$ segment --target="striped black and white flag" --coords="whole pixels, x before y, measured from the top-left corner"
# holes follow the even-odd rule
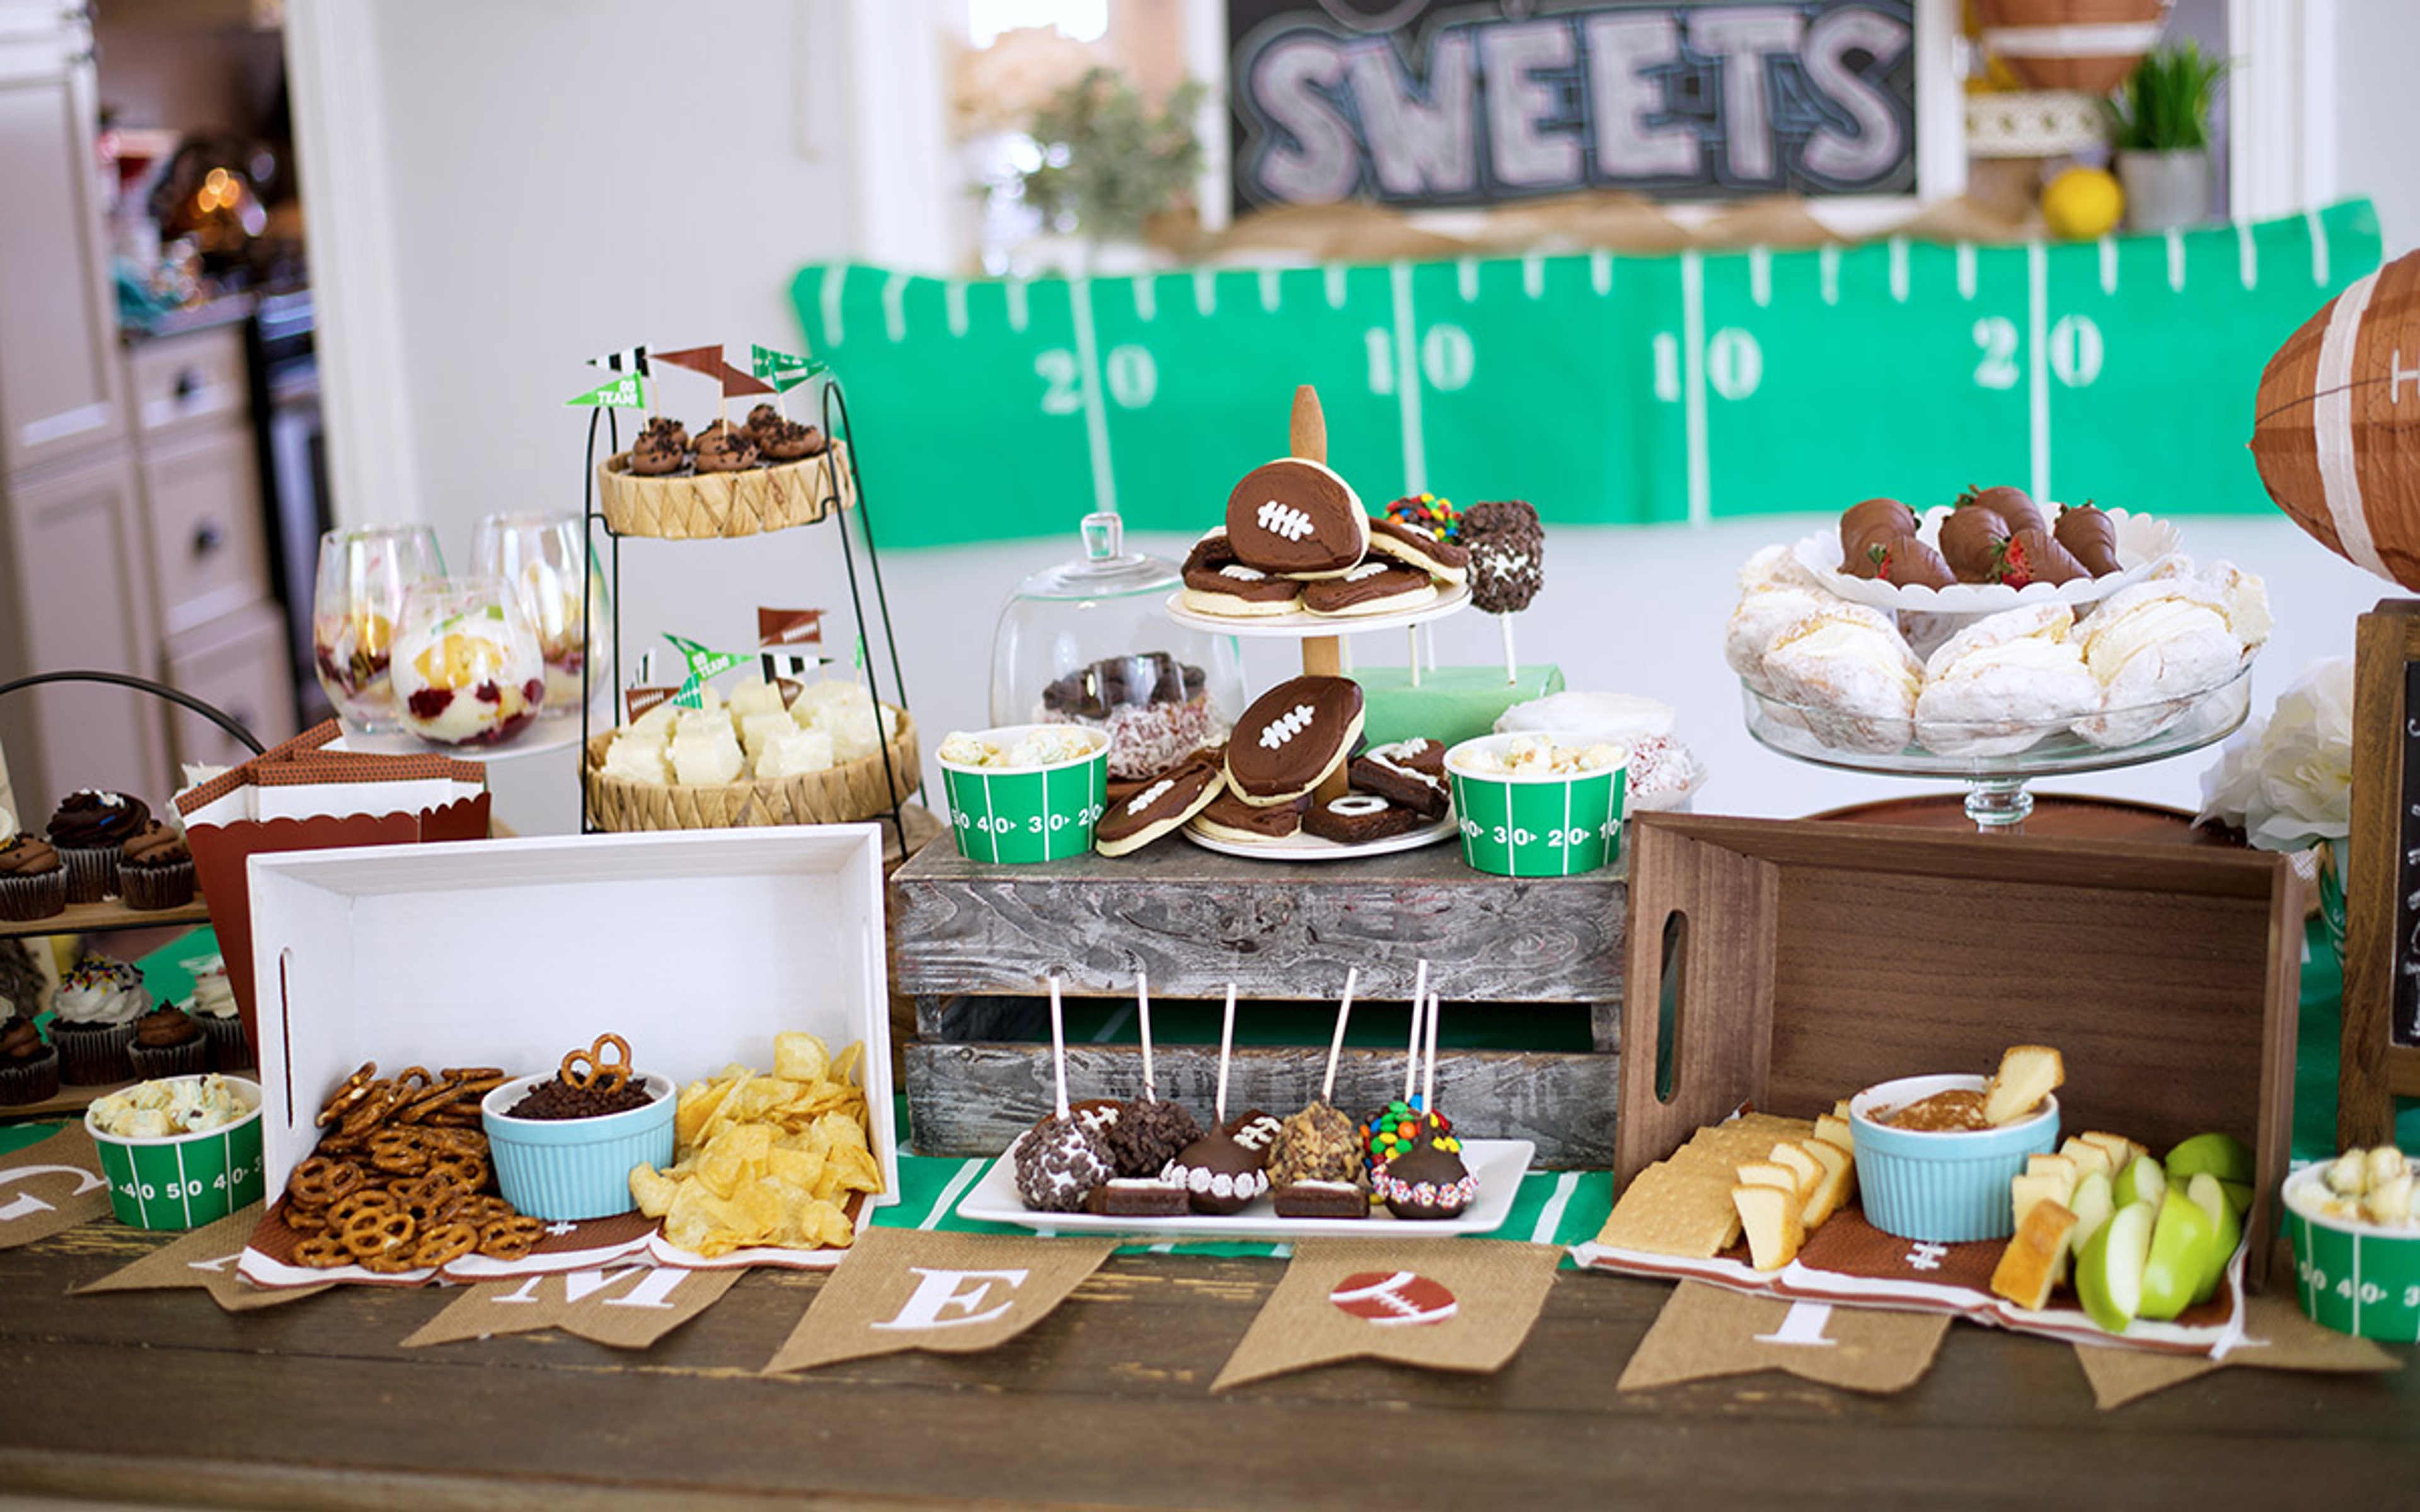
[[[761,656],[763,676],[768,683],[788,679],[794,681],[801,680],[809,670],[827,664],[829,658],[811,655],[777,652],[763,652]]]
[[[617,373],[633,372],[643,377],[653,377],[648,363],[648,347],[643,344],[589,358],[586,365],[611,370]]]

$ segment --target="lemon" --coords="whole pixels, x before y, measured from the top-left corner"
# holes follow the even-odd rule
[[[2095,239],[2108,234],[2118,226],[2124,208],[2124,195],[2117,178],[2104,170],[2074,166],[2057,175],[2043,190],[2040,208],[2052,234],[2062,239]]]

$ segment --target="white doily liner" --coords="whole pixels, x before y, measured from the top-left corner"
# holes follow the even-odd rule
[[[1883,580],[1854,577],[1842,570],[1843,553],[1837,528],[1805,537],[1792,547],[1792,554],[1829,593],[1885,611],[1965,615],[1989,613],[2038,603],[2062,602],[2077,608],[2096,603],[2144,577],[2156,561],[2180,549],[2182,534],[2173,523],[2117,507],[2106,511],[2114,524],[2120,572],[2057,585],[2036,581],[2021,589],[2003,584],[1957,584],[1946,589],[1894,585]],[[1938,505],[1921,518],[1916,538],[1938,549],[1942,523],[1953,510]],[[2056,503],[2043,505],[2045,517],[2055,519]]]

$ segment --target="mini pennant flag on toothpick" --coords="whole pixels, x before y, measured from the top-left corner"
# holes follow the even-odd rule
[[[606,369],[617,373],[633,373],[643,376],[652,376],[648,362],[649,350],[644,344],[595,356],[586,360],[586,365]]]
[[[822,641],[822,620],[827,611],[819,609],[785,609],[759,606],[757,610],[758,642],[762,648],[803,644],[820,645]]]
[[[722,395],[726,397],[777,393],[773,385],[726,363],[721,365],[719,376]]]
[[[725,367],[722,344],[718,344],[672,351],[656,351],[649,354],[651,363],[671,365],[695,372],[706,377],[719,378]]]
[[[688,668],[688,682],[699,683],[747,663],[752,657],[745,654],[711,651],[701,643],[677,636],[668,634],[664,637],[682,654]]]
[[[829,370],[828,364],[816,360],[783,352],[752,344],[752,371],[754,377],[769,380],[777,392],[784,393]]]
[[[682,691],[681,687],[656,686],[634,686],[628,688],[625,694],[628,718],[634,721],[650,710],[669,701],[676,699]]]
[[[764,679],[769,683],[801,680],[807,671],[826,664],[829,659],[818,656],[768,651],[759,655]]]
[[[566,408],[648,409],[649,405],[643,377],[629,372],[566,401]]]

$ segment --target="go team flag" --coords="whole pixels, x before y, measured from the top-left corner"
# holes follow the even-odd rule
[[[566,407],[648,409],[645,396],[644,380],[636,373],[627,373],[602,385],[566,400]]]
[[[828,364],[812,359],[782,352],[752,344],[752,372],[754,377],[771,381],[778,392],[785,393],[828,370]]]
[[[665,638],[681,653],[690,670],[684,691],[733,668],[744,665],[753,658],[752,655],[715,652],[695,641],[667,634]]]

